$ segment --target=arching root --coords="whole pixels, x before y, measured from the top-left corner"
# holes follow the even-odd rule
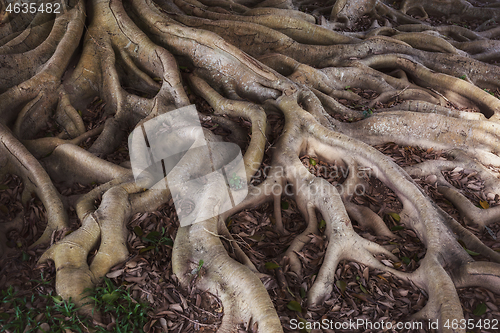
[[[212,292],[221,298],[224,308],[224,318],[218,332],[232,332],[237,325],[250,323],[250,327],[257,327],[260,332],[282,332],[281,324],[266,290],[259,279],[249,268],[238,263],[229,257],[219,238],[215,236],[218,222],[217,217],[207,221],[194,224],[188,227],[184,227],[178,230],[174,248],[173,269],[182,284],[187,287],[195,280],[198,288]],[[201,270],[195,271],[200,262],[204,263]]]
[[[486,228],[499,220],[500,212],[496,207],[481,210],[475,206],[443,175],[459,167],[477,172],[490,196],[500,195],[500,182],[484,165],[500,166],[499,134],[500,104],[493,91],[499,87],[500,68],[492,63],[498,56],[499,28],[486,24],[473,31],[461,26],[432,26],[410,15],[426,17],[453,15],[452,19],[471,18],[498,18],[498,8],[479,8],[461,0],[427,1],[406,0],[397,9],[380,0],[335,1],[316,9],[313,1],[251,1],[230,2],[181,0],[154,3],[150,0],[92,1],[86,24],[84,2],[75,1],[46,25],[47,16],[37,14],[25,32],[11,30],[23,19],[1,14],[0,39],[0,67],[0,166],[3,172],[18,173],[25,185],[24,202],[34,193],[42,200],[48,215],[48,227],[35,245],[48,241],[54,232],[68,227],[64,202],[73,203],[82,226],[51,246],[40,260],[53,260],[56,267],[56,288],[59,295],[83,305],[85,288],[92,288],[111,268],[128,257],[126,226],[133,214],[155,209],[172,198],[164,180],[154,185],[148,177],[133,183],[131,170],[104,159],[124,142],[129,130],[167,112],[191,104],[186,90],[203,98],[213,109],[211,116],[232,132],[229,139],[238,138],[242,147],[251,136],[243,158],[247,184],[268,157],[271,171],[260,185],[250,188],[245,201],[220,215],[221,203],[212,194],[224,190],[214,185],[208,195],[199,194],[201,206],[211,208],[213,216],[179,229],[174,243],[173,268],[183,286],[211,291],[222,299],[225,312],[220,332],[232,332],[241,324],[260,332],[283,332],[282,324],[255,266],[236,243],[234,250],[241,264],[230,258],[220,238],[234,241],[223,221],[233,213],[272,201],[277,232],[289,236],[281,211],[282,195],[294,200],[307,225],[279,256],[288,257],[291,272],[304,279],[303,269],[298,254],[318,232],[318,216],[327,223],[323,236],[328,243],[322,265],[306,299],[310,305],[319,305],[334,292],[337,266],[342,259],[353,260],[414,284],[428,295],[427,305],[413,316],[418,319],[464,320],[457,288],[481,286],[499,294],[500,255],[437,206],[410,176],[426,179],[460,210],[466,222]],[[401,225],[414,232],[427,251],[414,271],[406,272],[378,261],[379,254],[393,261],[399,260],[384,247],[355,233],[351,219],[382,237],[395,237],[376,211],[356,203],[353,193],[363,181],[359,170],[370,170],[370,174],[395,194],[403,208],[399,213]],[[451,160],[422,162],[403,169],[369,145],[389,143],[447,150]],[[299,159],[304,154],[342,165],[349,171],[344,182],[335,186],[308,171]],[[175,179],[184,181],[213,161],[187,154],[171,174]],[[52,182],[100,184],[83,196],[62,201]],[[89,130],[86,107],[97,94],[103,101],[102,126]],[[269,116],[281,116],[284,125],[274,142],[269,142]],[[53,138],[41,138],[45,124],[50,118],[61,127]],[[332,22],[306,14],[291,10],[301,4],[322,15],[330,13]],[[362,33],[331,30],[352,27],[366,19],[371,27]],[[461,245],[486,257],[490,262],[475,261]],[[220,139],[206,129],[206,140],[212,143]],[[92,314],[92,304],[85,304],[82,311]],[[73,55],[83,37],[81,55]],[[89,253],[99,248],[89,264]]]

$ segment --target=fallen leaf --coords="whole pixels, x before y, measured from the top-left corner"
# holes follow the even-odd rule
[[[390,215],[396,222],[400,222],[401,219],[399,214],[394,212],[390,212],[386,214]]]
[[[287,308],[293,311],[300,312],[302,312],[302,308],[299,302],[295,301],[291,301],[287,304]]]
[[[118,269],[120,270],[116,270],[107,274],[106,273],[106,277],[110,278],[114,278],[118,277],[123,274],[124,270],[125,269]]]
[[[488,202],[486,201],[480,201],[480,206],[484,209],[488,209],[490,206]]]
[[[338,287],[342,294],[343,293],[344,293],[347,287],[347,283],[343,280],[337,280],[336,282],[336,286]]]
[[[265,268],[269,270],[275,269],[280,267],[277,263],[273,262],[266,262],[265,264]]]
[[[486,304],[483,302],[479,304],[478,304],[475,309],[474,308],[473,314],[477,316],[481,316],[486,312],[487,308]]]

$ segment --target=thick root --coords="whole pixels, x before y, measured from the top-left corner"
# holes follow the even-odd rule
[[[291,236],[280,207],[283,194],[295,201],[306,225],[279,256],[286,259],[293,275],[306,279],[298,252],[319,236],[318,216],[326,222],[323,238],[328,242],[323,263],[307,296],[308,305],[320,305],[334,293],[337,267],[341,260],[355,261],[414,284],[428,295],[427,305],[412,317],[419,319],[464,320],[457,288],[481,286],[499,294],[500,255],[440,208],[411,177],[423,179],[456,207],[465,222],[489,230],[500,218],[500,208],[478,209],[445,175],[458,167],[475,172],[484,184],[483,193],[493,202],[500,190],[496,169],[500,164],[498,77],[500,70],[494,63],[498,59],[500,30],[492,24],[499,19],[499,7],[475,7],[465,0],[404,0],[399,6],[382,0],[331,1],[320,6],[313,1],[268,0],[264,1],[173,0],[154,2],[150,0],[90,0],[88,15],[83,1],[69,1],[59,15],[13,16],[0,8],[0,172],[19,174],[25,187],[22,199],[25,204],[34,192],[44,204],[49,222],[42,236],[34,245],[48,242],[55,231],[68,228],[65,203],[73,204],[82,226],[55,243],[43,255],[39,261],[53,260],[56,268],[56,292],[66,299],[72,298],[86,314],[92,314],[92,304],[85,304],[85,290],[94,286],[114,266],[128,258],[127,225],[133,214],[153,210],[173,199],[166,178],[153,181],[151,174],[132,182],[134,161],[111,162],[110,154],[116,152],[132,129],[173,110],[196,103],[202,120],[219,124],[229,133],[225,140],[236,141],[244,151],[243,164],[248,185],[265,166],[267,173],[258,186],[249,186],[247,198],[226,212],[216,194],[227,190],[220,184],[210,184],[208,193],[192,192],[211,215],[178,229],[174,244],[172,268],[184,288],[208,290],[222,299],[225,312],[219,332],[231,332],[241,326],[260,332],[283,332],[282,323],[262,282],[257,267],[237,244],[233,247],[240,264],[229,256],[220,238],[236,243],[223,222],[234,213],[269,202],[274,210],[275,230],[282,236]],[[400,204],[400,224],[413,232],[426,249],[417,269],[407,273],[378,261],[379,255],[394,261],[398,258],[382,246],[357,234],[352,221],[381,237],[396,238],[381,216],[385,209],[357,204],[355,192],[372,177],[392,191]],[[446,150],[448,160],[424,161],[402,168],[370,145],[390,143]],[[168,175],[183,184],[209,169],[215,160],[196,153],[186,153]],[[304,168],[300,156],[314,156],[329,164],[342,165],[347,172],[342,183],[333,184]],[[99,184],[86,194],[63,199],[53,184]],[[474,30],[456,25],[429,25],[426,19],[445,16],[452,20],[489,19]],[[181,130],[172,145],[192,139],[192,128]],[[208,145],[222,140],[206,128],[203,133]],[[462,245],[491,261],[475,261]],[[218,169],[229,151],[215,154]],[[305,7],[320,18],[291,9]],[[97,95],[103,103],[86,108]],[[43,137],[49,124],[55,137]],[[364,24],[368,27],[365,31],[348,31]],[[90,263],[88,256],[93,249],[98,249]],[[17,220],[1,227],[17,227]],[[94,112],[102,118],[88,120]]]

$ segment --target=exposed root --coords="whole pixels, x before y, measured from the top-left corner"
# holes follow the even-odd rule
[[[366,207],[353,204],[348,202],[349,203],[345,203],[345,207],[351,219],[356,220],[361,226],[370,228],[372,230],[379,236],[384,236],[390,238],[396,238],[396,236],[391,232],[387,226],[380,217],[380,216],[376,214],[370,209]]]
[[[151,211],[173,199],[166,178],[158,180],[146,172],[134,182],[131,163],[114,162],[112,154],[134,155],[123,146],[131,130],[145,125],[149,120],[192,103],[199,96],[209,103],[197,108],[202,118],[221,125],[231,133],[225,138],[245,149],[243,160],[247,185],[266,166],[266,177],[256,186],[249,186],[246,199],[227,210],[216,194],[226,191],[225,182],[207,185],[208,193],[181,188],[181,192],[197,199],[194,209],[207,208],[207,216],[188,225],[182,221],[174,242],[172,267],[183,287],[204,289],[222,298],[225,313],[219,332],[231,332],[243,324],[261,332],[283,332],[281,320],[259,276],[263,275],[228,230],[223,221],[240,211],[272,201],[275,230],[283,237],[291,235],[281,204],[283,195],[295,201],[306,223],[280,255],[297,279],[306,279],[299,252],[313,239],[321,239],[318,220],[325,220],[323,238],[327,243],[322,265],[306,297],[309,306],[319,306],[335,292],[337,265],[343,260],[355,261],[416,285],[428,295],[427,305],[412,317],[418,319],[465,320],[456,288],[481,286],[500,294],[500,255],[437,205],[411,177],[421,178],[454,205],[466,223],[488,229],[500,220],[500,208],[484,204],[500,196],[500,183],[496,168],[500,166],[500,151],[499,51],[499,7],[475,7],[465,0],[405,0],[399,5],[380,0],[333,1],[320,5],[313,1],[268,0],[264,1],[172,0],[90,1],[87,23],[84,1],[65,2],[62,14],[36,14],[30,20],[0,11],[0,172],[19,174],[24,183],[23,203],[35,194],[44,204],[49,222],[42,236],[34,245],[48,243],[54,232],[68,228],[65,203],[72,204],[82,225],[51,246],[39,261],[53,260],[57,271],[56,292],[66,299],[72,298],[90,316],[94,307],[82,297],[114,266],[128,258],[127,225],[134,213]],[[383,184],[399,201],[399,224],[414,233],[426,250],[414,271],[404,271],[389,262],[400,260],[385,247],[356,233],[351,219],[380,237],[396,238],[381,216],[388,207],[361,206],[356,200],[357,191],[368,183],[367,178]],[[222,151],[210,158],[189,150],[167,176],[182,184],[220,168],[229,151]],[[450,160],[421,161],[402,168],[370,145],[388,143],[446,150]],[[479,209],[449,174],[459,169],[475,175],[483,183],[475,186],[486,198]],[[346,171],[337,183],[320,172],[311,173],[300,160],[306,154]],[[62,199],[52,182],[64,185],[97,183],[95,188],[82,195]],[[489,19],[474,30],[460,26],[428,24],[441,15],[453,20]],[[194,138],[191,126],[166,137],[173,146]],[[211,148],[222,139],[205,128],[203,137]],[[19,218],[0,225],[2,242],[6,229],[19,227]],[[97,96],[102,99],[102,114],[86,107]],[[240,264],[229,256],[220,238],[228,240]],[[488,261],[474,261],[469,250],[482,254]],[[287,286],[282,270],[278,272],[278,284]],[[43,137],[48,125],[55,137]],[[465,332],[441,327],[442,332]],[[292,8],[308,8],[312,15]],[[146,165],[153,158],[141,155]],[[99,118],[87,123],[94,112]],[[89,261],[92,249],[98,250]]]
[[[48,175],[40,164],[28,151],[12,134],[8,128],[0,124],[0,151],[2,151],[2,156],[0,160],[0,165],[2,165],[2,172],[18,174],[23,180],[25,194],[35,193],[40,198],[47,210],[48,220],[48,224],[43,234],[37,242],[32,246],[49,241],[52,233],[57,230],[68,228],[66,212],[60,199],[57,191]]]
[[[225,310],[225,315],[219,332],[232,332],[238,323],[257,323],[258,329],[264,332],[282,332],[281,324],[266,290],[260,281],[249,268],[238,263],[229,257],[219,238],[214,236],[209,232],[216,232],[217,219],[216,218],[179,229],[176,239],[174,250],[176,254],[173,258],[173,269],[183,285],[187,286],[196,280],[198,288],[215,292],[222,300]],[[203,259],[202,271],[193,270]],[[242,284],[246,288],[241,288]],[[254,304],[259,304],[258,308]]]

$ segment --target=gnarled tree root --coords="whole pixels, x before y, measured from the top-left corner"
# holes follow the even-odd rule
[[[64,201],[73,203],[82,226],[51,246],[39,261],[53,260],[56,267],[56,292],[66,299],[72,298],[89,315],[93,304],[85,304],[85,290],[94,286],[114,265],[127,259],[127,224],[133,214],[155,209],[172,198],[164,178],[155,185],[149,176],[134,182],[132,169],[105,160],[107,154],[116,151],[131,129],[169,111],[191,104],[186,90],[203,98],[213,108],[215,119],[241,140],[248,133],[236,123],[239,117],[250,124],[248,132],[251,138],[243,156],[247,183],[260,170],[269,148],[272,155],[268,176],[257,186],[250,186],[246,199],[222,215],[216,193],[225,190],[216,183],[208,194],[200,195],[200,204],[213,210],[213,217],[179,228],[174,244],[172,268],[183,286],[205,289],[222,298],[225,312],[219,332],[230,332],[242,324],[266,333],[284,330],[256,268],[240,247],[234,247],[241,264],[228,256],[220,237],[233,241],[223,221],[237,211],[273,201],[277,232],[288,234],[281,212],[281,197],[285,194],[294,199],[307,224],[282,255],[288,257],[291,271],[303,278],[302,266],[297,254],[318,231],[318,214],[327,222],[324,236],[328,243],[324,260],[306,299],[310,306],[320,304],[334,292],[335,274],[340,260],[353,260],[413,283],[429,296],[426,306],[413,316],[418,319],[460,320],[464,318],[456,288],[479,286],[499,293],[500,255],[437,206],[410,176],[428,178],[459,209],[466,221],[482,227],[498,222],[499,208],[478,211],[441,173],[458,167],[476,170],[491,195],[500,195],[500,181],[485,165],[500,166],[499,133],[500,101],[489,93],[500,87],[498,66],[484,62],[498,59],[498,28],[485,25],[476,31],[456,26],[433,27],[410,15],[454,15],[453,19],[485,17],[498,20],[498,8],[480,9],[463,0],[429,1],[404,0],[398,10],[379,0],[335,1],[314,13],[331,13],[330,21],[321,19],[292,10],[292,1],[242,1],[232,2],[183,0],[155,2],[148,0],[94,0],[89,8],[87,25],[83,1],[69,1],[60,15],[36,15],[25,32],[14,30],[26,17],[0,16],[0,36],[0,61],[10,65],[0,68],[0,165],[3,173],[17,173],[24,181],[23,201],[35,192],[47,209],[48,225],[36,244],[47,243],[54,232],[68,227]],[[400,224],[413,231],[427,249],[416,270],[408,273],[383,264],[375,256],[398,260],[388,249],[357,234],[350,219],[384,237],[395,237],[378,214],[368,207],[355,204],[353,193],[363,180],[358,171],[367,172],[393,191],[402,205]],[[390,142],[449,151],[449,161],[427,161],[403,169],[370,145]],[[336,186],[306,170],[299,157],[305,154],[346,167],[348,174],[344,182]],[[52,182],[100,183],[96,188],[76,199],[63,201]],[[187,153],[170,176],[187,181],[208,159]],[[85,118],[92,112],[84,110],[97,94],[104,102],[101,127],[88,127]],[[269,115],[283,117],[283,128],[273,143],[269,142]],[[366,31],[353,33],[330,30],[351,27],[366,14],[372,27]],[[61,127],[54,138],[40,138],[46,122],[52,119]],[[474,261],[460,243],[486,257],[490,262]],[[83,40],[81,54],[75,55],[76,66],[68,69],[79,40]],[[205,129],[205,139],[211,143],[221,140]],[[89,253],[97,247],[96,256],[88,263]],[[363,96],[363,91],[373,92],[371,99]],[[481,113],[466,112],[465,107]]]

